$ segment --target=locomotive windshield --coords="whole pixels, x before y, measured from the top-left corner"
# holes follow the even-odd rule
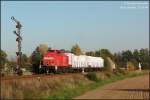
[[[59,50],[47,50],[50,52],[61,53],[63,52]]]

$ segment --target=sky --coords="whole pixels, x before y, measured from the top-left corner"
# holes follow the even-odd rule
[[[65,49],[70,50],[73,45],[78,43],[83,51],[98,50],[104,48],[109,49],[111,53],[118,52],[124,50],[131,50],[143,48],[149,48],[149,6],[149,1],[140,1],[142,2],[134,1],[75,1],[1,1],[1,49],[6,51],[9,56],[14,56],[17,50],[16,37],[13,33],[16,24],[11,20],[11,16],[13,16],[20,21],[23,26],[21,30],[21,34],[23,38],[22,45],[22,52],[29,56],[35,49],[39,44],[46,44],[50,47],[57,49]]]

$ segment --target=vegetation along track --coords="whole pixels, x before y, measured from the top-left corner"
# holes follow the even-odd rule
[[[50,75],[49,73],[49,75],[45,74],[41,74],[29,75],[17,76],[13,76],[1,77],[2,82],[3,81],[6,80],[10,80],[23,79],[27,79],[40,78],[48,78],[61,77],[71,76],[73,74],[67,73],[63,73],[65,74],[54,74]]]

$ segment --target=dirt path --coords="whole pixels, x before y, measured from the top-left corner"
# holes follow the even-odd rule
[[[143,75],[145,76],[141,76],[133,78],[122,80],[117,82],[111,83],[102,87],[100,87],[92,91],[90,91],[80,96],[75,98],[76,99],[149,99],[149,88],[150,90],[149,83],[149,75]]]

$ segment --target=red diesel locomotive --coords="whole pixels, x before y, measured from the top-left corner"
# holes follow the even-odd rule
[[[76,71],[80,72],[82,71],[83,73],[85,68],[85,71],[96,70],[100,70],[102,67],[103,69],[104,61],[103,59],[99,57],[95,57],[83,55],[77,56],[71,53],[68,53],[61,50],[53,50],[51,49],[49,50],[44,54],[41,62],[39,71],[45,73],[45,72],[49,73],[50,72],[54,73],[57,72],[55,73],[64,72],[76,72]]]
[[[69,58],[68,60],[68,56],[64,55],[64,53],[62,51],[58,50],[49,50],[48,52],[44,54],[42,61],[42,65],[47,71],[47,72],[51,70],[51,71],[54,70],[52,71],[57,70],[59,69],[57,68],[61,69],[64,69],[68,67],[69,67],[68,62]]]

